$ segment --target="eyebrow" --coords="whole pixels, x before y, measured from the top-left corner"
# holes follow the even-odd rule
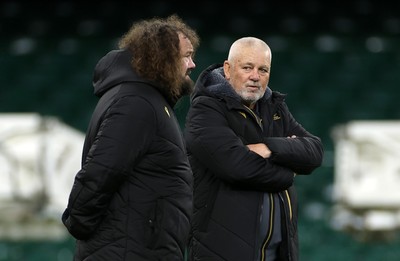
[[[185,55],[191,55],[195,52],[193,51],[195,50],[191,49],[186,51],[182,54]]]

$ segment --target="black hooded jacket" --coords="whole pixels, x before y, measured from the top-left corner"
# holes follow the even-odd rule
[[[194,212],[190,245],[189,260],[206,261],[264,261],[268,251],[264,251],[276,239],[272,229],[275,225],[282,228],[278,234],[282,239],[278,252],[279,260],[298,261],[297,216],[297,199],[294,188],[294,174],[309,174],[322,163],[323,149],[320,139],[306,131],[293,117],[284,101],[285,95],[267,88],[264,97],[258,100],[255,112],[243,105],[240,98],[224,78],[221,64],[215,64],[203,71],[196,83],[188,114],[184,133],[194,177]],[[272,157],[265,159],[249,150],[246,144],[265,143],[272,152]],[[295,134],[298,138],[286,138]]]
[[[63,215],[62,220],[69,231],[77,240],[74,260],[97,261],[148,260],[182,260],[189,235],[192,210],[192,175],[179,125],[172,109],[173,102],[162,88],[137,76],[130,65],[131,53],[125,50],[114,50],[103,57],[96,66],[93,81],[95,94],[101,98],[94,112],[88,129],[83,151],[82,167],[77,174],[71,191],[67,208]]]

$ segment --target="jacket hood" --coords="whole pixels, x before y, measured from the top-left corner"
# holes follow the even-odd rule
[[[203,71],[196,82],[194,91],[191,98],[192,100],[199,96],[211,96],[217,98],[227,98],[235,100],[241,103],[241,98],[235,91],[228,81],[225,78],[222,64],[213,64]],[[268,86],[262,99],[267,101],[272,95],[272,91]]]
[[[94,94],[99,97],[103,95],[106,91],[119,84],[125,82],[146,82],[145,80],[137,75],[132,68],[131,61],[132,53],[127,50],[113,50],[109,52],[99,60],[95,67],[93,79]]]

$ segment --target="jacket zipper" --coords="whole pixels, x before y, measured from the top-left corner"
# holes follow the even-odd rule
[[[263,244],[262,243],[261,253],[261,257],[260,261],[265,261],[265,250],[269,243],[271,239],[273,230],[273,225],[275,208],[274,204],[273,193],[269,193],[270,207],[269,227],[267,232],[267,236]],[[248,106],[244,105],[246,111],[252,115],[259,127],[263,130],[262,119],[251,109]],[[292,212],[290,198],[287,190],[285,190],[288,201],[290,216],[290,221],[292,218]],[[278,194],[282,201],[284,201],[279,192]],[[290,252],[289,255],[289,259],[291,259],[290,256]],[[287,231],[288,233],[288,228]]]
[[[257,123],[260,128],[263,129],[262,123],[262,119],[254,113],[252,109],[251,109],[245,105],[243,105],[247,112],[249,112],[253,117]]]
[[[274,202],[273,195],[272,193],[269,194],[270,206],[269,228],[267,234],[266,240],[264,242],[261,249],[261,256],[260,261],[265,261],[265,250],[268,245],[269,241],[270,242],[273,230],[273,224],[275,208]],[[289,212],[289,219],[291,222],[292,218],[292,209],[290,196],[287,190],[285,190],[285,195],[287,199],[288,205],[287,203],[288,207],[286,210],[285,206],[283,209],[284,209],[284,217],[287,217],[287,209],[290,211]],[[289,223],[287,219],[288,218],[284,218],[284,222],[286,222],[286,235],[288,242],[290,242],[289,231]],[[281,194],[282,193],[278,193],[280,200],[284,203],[285,201]],[[291,260],[291,254],[289,251],[288,256],[289,260]],[[290,250],[290,243],[288,246]]]
[[[291,221],[292,219],[292,211],[291,200],[290,196],[287,189],[286,191],[285,189],[285,194],[287,198],[288,203],[289,215]]]
[[[288,205],[287,209],[285,206],[285,203],[283,208],[284,212],[284,221],[286,224],[286,239],[288,243],[288,252],[287,254],[288,260],[292,260],[291,255],[292,254],[290,250],[291,249],[290,244],[290,238],[289,231],[290,223],[292,220],[292,210],[290,197],[288,191],[289,190],[285,190],[285,194],[287,199]],[[283,203],[286,202],[281,194],[282,193],[278,193],[280,199]],[[287,214],[287,210],[289,210],[289,219],[288,221]]]
[[[275,208],[274,203],[273,194],[269,192],[270,207],[269,226],[268,230],[267,231],[267,235],[265,240],[262,245],[261,250],[261,256],[260,261],[264,261],[265,259],[265,250],[269,243],[271,239],[273,230],[273,224]],[[251,109],[248,106],[244,105],[245,111],[249,113],[253,118],[262,131],[263,131],[262,119]]]
[[[269,227],[267,232],[267,236],[263,244],[262,243],[261,254],[261,261],[264,261],[265,257],[265,250],[268,245],[269,241],[270,242],[273,230],[273,224],[275,208],[274,204],[273,195],[272,193],[269,194],[270,206],[270,210],[269,223]]]

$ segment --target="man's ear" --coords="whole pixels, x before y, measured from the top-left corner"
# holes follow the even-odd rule
[[[231,66],[227,60],[225,60],[223,66],[224,74],[226,79],[229,80],[230,78],[230,66]]]

